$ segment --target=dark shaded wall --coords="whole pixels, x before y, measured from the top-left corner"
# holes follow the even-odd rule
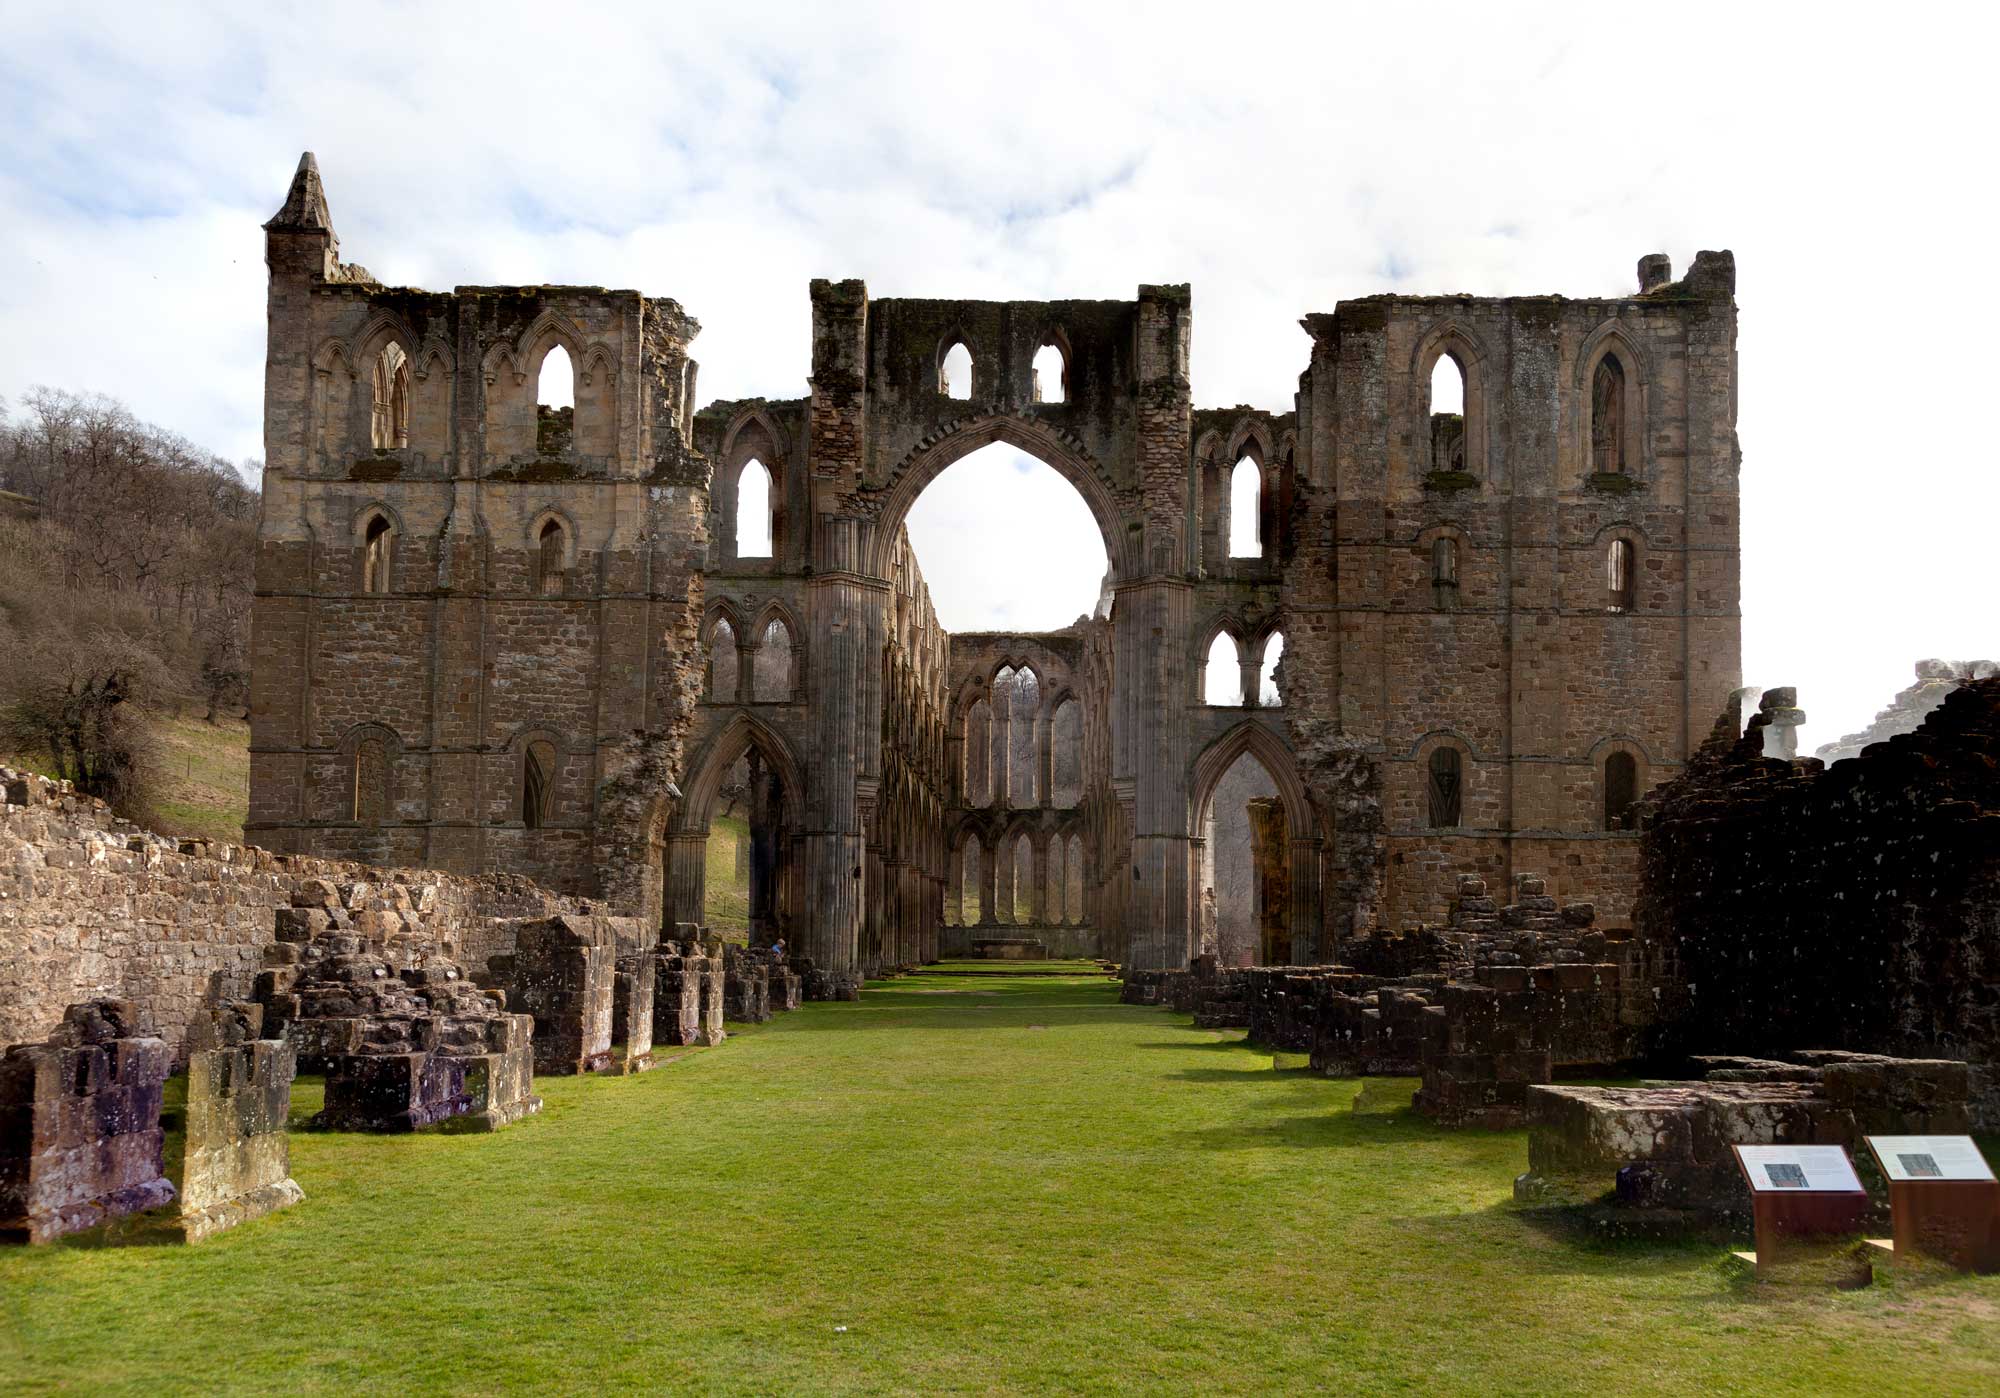
[[[1827,768],[1813,758],[1789,762],[1763,757],[1763,713],[1739,740],[1733,708],[1681,776],[1646,802],[1637,925],[1656,964],[1663,1007],[1655,1042],[1659,1052],[1776,1052],[1817,1046],[1969,1060],[1974,1066],[1974,1111],[1988,1129],[2000,1121],[2000,678],[1964,683],[1919,727]]]

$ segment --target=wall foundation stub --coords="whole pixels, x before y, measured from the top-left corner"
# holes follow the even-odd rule
[[[296,1061],[295,1048],[285,1039],[260,1039],[264,1007],[251,1002],[231,1002],[207,1006],[190,1026],[186,1100],[179,1156],[169,1153],[168,1170],[178,1193],[173,1206],[113,1222],[108,1235],[115,1242],[198,1242],[214,1234],[301,1202],[304,1192],[290,1176],[287,1125]]]
[[[45,1042],[12,1046],[0,1060],[0,1241],[42,1243],[173,1202],[175,1191],[164,1174],[160,1116],[170,1056],[167,1044],[150,1033],[129,1001],[102,999],[69,1006],[62,1022]]]
[[[608,1070],[611,1066],[617,947],[615,933],[603,917],[566,914],[521,923],[508,977],[510,1006],[533,1016],[535,1071],[545,1074],[564,1075]]]
[[[678,924],[676,939],[663,942],[656,960],[656,986],[653,1035],[655,1043],[671,1047],[683,1047],[701,1042],[702,998],[702,958],[691,953],[694,930],[690,924]]]
[[[657,982],[658,953],[648,948],[618,957],[615,979],[612,1034],[613,1044],[612,1071],[628,1074],[646,1071],[654,1065],[653,1051]]]

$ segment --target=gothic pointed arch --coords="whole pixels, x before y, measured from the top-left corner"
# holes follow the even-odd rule
[[[1252,754],[1271,776],[1285,810],[1288,827],[1294,839],[1318,838],[1319,822],[1289,746],[1269,724],[1250,717],[1217,737],[1195,759],[1189,783],[1188,833],[1197,835],[1205,822],[1217,785],[1237,759],[1247,753]]]

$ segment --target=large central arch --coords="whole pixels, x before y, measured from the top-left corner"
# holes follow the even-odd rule
[[[928,437],[900,463],[877,495],[877,525],[869,561],[877,576],[887,577],[892,569],[895,543],[905,519],[925,489],[949,467],[975,451],[997,443],[1012,446],[1053,468],[1079,492],[1098,527],[1114,582],[1133,575],[1137,571],[1136,532],[1126,528],[1127,511],[1104,469],[1079,443],[1051,425],[1030,416],[997,414],[958,421],[943,428],[942,437]]]

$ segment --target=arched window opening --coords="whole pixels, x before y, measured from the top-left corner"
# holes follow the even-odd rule
[[[1283,702],[1278,681],[1278,666],[1283,654],[1285,642],[1282,632],[1276,632],[1271,635],[1266,644],[1258,682],[1258,706],[1268,708],[1281,707]]]
[[[1210,706],[1241,707],[1244,703],[1241,666],[1235,641],[1227,632],[1219,632],[1212,641],[1207,654],[1203,684],[1204,702]]]
[[[708,696],[711,702],[722,704],[738,703],[739,689],[739,659],[734,631],[727,619],[718,619],[712,631],[709,652],[709,677]]]
[[[995,775],[1004,772],[1006,799],[1002,804],[1015,808],[1031,808],[1039,805],[1039,732],[1040,688],[1032,668],[1002,669],[993,686],[996,731],[1004,711],[1006,730],[1003,736],[996,732]]]
[[[564,529],[559,522],[550,519],[541,529],[538,541],[537,589],[543,597],[561,596],[565,589],[566,575],[565,557],[566,543]]]
[[[1448,536],[1441,536],[1433,541],[1431,561],[1431,581],[1435,608],[1444,611],[1455,610],[1458,604],[1459,592],[1459,545],[1457,540]]]
[[[390,341],[377,357],[373,369],[373,391],[371,421],[371,444],[376,451],[408,447],[411,365],[400,343]]]
[[[1263,496],[1262,471],[1254,460],[1245,455],[1233,468],[1230,486],[1230,505],[1229,554],[1230,558],[1261,557],[1263,553],[1261,515]]]
[[[1282,836],[1282,807],[1276,802],[1277,786],[1270,771],[1256,754],[1244,751],[1229,764],[1210,795],[1201,828],[1199,950],[1216,955],[1221,965],[1235,967],[1289,961],[1288,841]]]
[[[753,697],[756,702],[771,703],[791,702],[792,696],[792,638],[786,623],[774,617],[765,628],[757,650],[753,666]]]
[[[972,390],[973,360],[970,350],[960,341],[954,343],[946,352],[940,364],[939,391],[952,399],[966,400],[970,398]]]
[[[563,455],[573,450],[575,417],[575,376],[573,363],[567,351],[559,344],[552,347],[545,356],[539,370],[537,394],[537,452],[542,456]]]
[[[1607,608],[1612,614],[1629,613],[1633,608],[1634,591],[1633,574],[1633,548],[1628,540],[1618,538],[1611,541],[1607,549],[1606,562]]]
[[[1626,831],[1634,828],[1634,815],[1638,797],[1637,763],[1632,754],[1620,750],[1608,755],[1605,762],[1603,788],[1603,828],[1607,831]]]
[[[1456,748],[1438,747],[1429,756],[1427,790],[1428,826],[1434,829],[1452,829],[1461,825],[1462,807],[1462,757]]]
[[[553,813],[557,755],[555,747],[544,739],[529,742],[525,750],[523,766],[521,819],[526,828],[539,829],[549,824]]]
[[[985,808],[994,800],[993,765],[993,709],[988,700],[982,697],[972,705],[966,715],[963,747],[965,800],[967,805],[975,809]]]
[[[390,808],[390,769],[386,744],[380,738],[365,738],[356,745],[353,762],[352,817],[356,823],[367,825],[381,825],[388,819]]]
[[[743,468],[738,477],[736,532],[736,553],[739,558],[768,557],[772,556],[772,475],[761,462],[753,458]]]
[[[364,531],[363,560],[363,592],[373,594],[387,594],[390,590],[394,532],[389,519],[378,513],[369,522]]]
[[[1430,385],[1430,470],[1441,472],[1463,472],[1466,468],[1464,402],[1464,372],[1454,355],[1441,354],[1433,367]]]
[[[1036,353],[1031,366],[1032,376],[1033,402],[1054,404],[1068,402],[1069,396],[1067,360],[1061,349],[1053,343],[1043,345]]]
[[[1616,354],[1606,354],[1599,362],[1594,374],[1592,392],[1592,470],[1598,474],[1623,474],[1627,468],[1625,452],[1627,402],[1625,373]]]
[[[1051,804],[1059,808],[1072,809],[1082,801],[1082,721],[1081,706],[1075,699],[1067,699],[1057,709],[1051,724],[1052,766]]]

